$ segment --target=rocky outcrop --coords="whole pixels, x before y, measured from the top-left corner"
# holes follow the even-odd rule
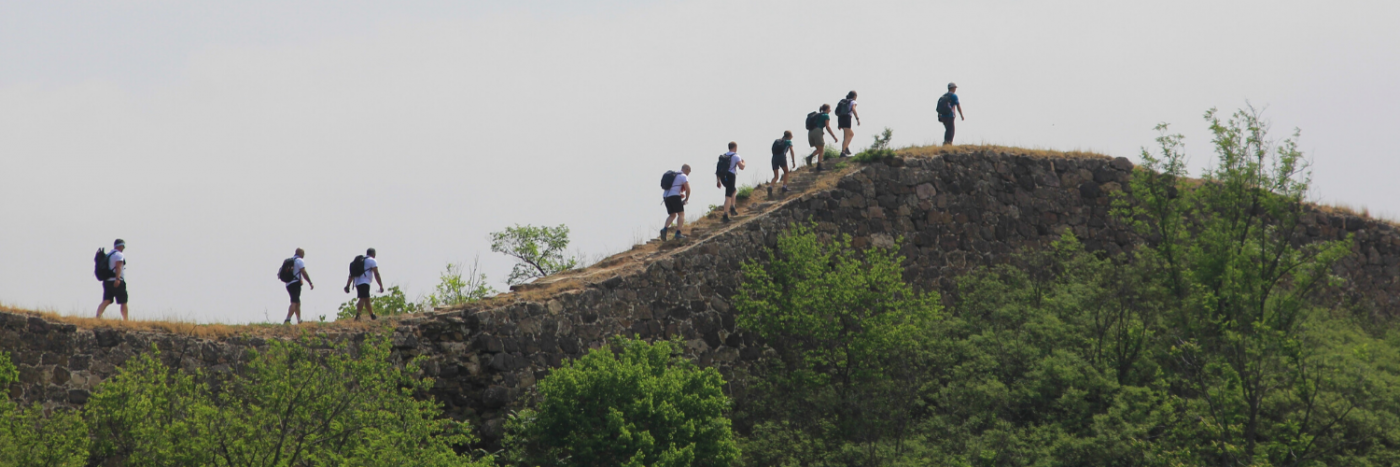
[[[830,188],[810,190],[790,198],[759,201],[750,208],[763,211],[688,243],[673,243],[629,268],[579,277],[574,288],[547,294],[521,292],[508,299],[400,319],[392,330],[397,358],[424,357],[423,370],[438,381],[431,393],[454,418],[474,420],[488,438],[499,435],[503,418],[553,366],[604,344],[610,336],[636,335],[649,339],[682,339],[691,357],[726,372],[762,356],[762,344],[736,326],[730,299],[739,287],[742,262],[761,258],[783,229],[793,222],[814,222],[819,234],[851,234],[856,245],[898,245],[906,260],[906,278],[922,289],[951,290],[953,277],[974,267],[1004,262],[1023,248],[1045,246],[1067,228],[1081,238],[1089,249],[1119,252],[1141,241],[1109,214],[1110,194],[1126,188],[1134,168],[1127,159],[1039,157],[991,150],[975,150],[925,158],[897,158],[847,171]],[[79,328],[22,315],[0,314],[0,348],[13,353],[22,371],[21,381],[9,388],[14,397],[56,405],[81,405],[95,384],[133,354],[157,346],[167,362],[183,367],[225,368],[239,364],[246,348],[262,344],[255,338],[208,340],[162,334]],[[1378,316],[1395,316],[1400,287],[1393,278],[1400,272],[1400,236],[1392,225],[1344,214],[1317,211],[1306,218],[1307,232],[1314,239],[1338,239],[1354,233],[1356,254],[1339,264],[1337,271],[1348,283],[1336,299]]]

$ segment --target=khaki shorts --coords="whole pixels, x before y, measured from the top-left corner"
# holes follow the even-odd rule
[[[817,129],[810,130],[808,136],[809,145],[814,148],[822,146],[825,144],[824,139],[823,128],[815,128]]]

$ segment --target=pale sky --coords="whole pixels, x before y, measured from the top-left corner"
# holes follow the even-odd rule
[[[377,247],[384,279],[416,296],[430,291],[445,263],[476,257],[499,290],[512,263],[489,250],[488,233],[513,224],[568,224],[577,250],[594,259],[655,235],[665,217],[657,181],[662,172],[688,162],[697,168],[692,214],[722,200],[706,170],[731,140],[751,162],[741,183],[769,177],[767,146],[786,129],[799,134],[805,113],[858,90],[861,148],[884,126],[894,129],[894,146],[937,143],[943,134],[931,108],[949,81],[957,82],[967,120],[959,122],[957,141],[1098,152],[1132,158],[1156,136],[1152,126],[1166,121],[1183,134],[1197,168],[1212,158],[1202,113],[1213,106],[1228,112],[1251,102],[1266,109],[1279,137],[1301,127],[1301,147],[1313,159],[1316,198],[1400,218],[1400,153],[1391,137],[1400,126],[1400,28],[1400,2],[1194,1],[1152,2],[714,1],[314,2],[0,1],[0,295],[3,304],[88,316],[95,311],[102,290],[92,275],[92,253],[118,237],[127,240],[132,317],[215,322],[282,321],[288,300],[274,269],[301,246],[317,289],[303,292],[304,318],[334,315],[351,257]]]

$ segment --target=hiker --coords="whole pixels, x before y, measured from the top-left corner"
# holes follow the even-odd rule
[[[779,169],[782,173],[781,178],[782,183],[781,191],[785,192],[789,191],[788,184],[788,178],[790,173],[788,163],[788,155],[792,160],[792,164],[794,168],[796,167],[795,160],[795,151],[793,147],[792,140],[793,135],[791,131],[784,131],[782,138],[774,141],[772,148],[772,161],[773,178],[767,189],[767,195],[771,197],[773,193],[773,185],[777,184],[779,180]]]
[[[737,149],[737,142],[729,142],[728,147],[729,151],[719,157],[716,169],[717,181],[717,188],[723,187],[725,191],[725,202],[721,212],[725,212],[722,218],[723,222],[729,222],[731,214],[737,217],[735,194],[737,190],[735,186],[737,175],[737,170],[743,170],[746,166],[742,157],[736,153]]]
[[[943,123],[945,130],[944,141],[943,145],[947,146],[952,144],[955,132],[954,119],[956,109],[956,116],[964,120],[958,96],[955,94],[957,87],[955,83],[951,82],[947,84],[948,92],[943,95],[938,99],[936,107],[939,121]]]
[[[668,230],[673,220],[677,221],[674,239],[681,239],[685,238],[681,231],[685,222],[684,206],[688,203],[691,192],[688,177],[692,168],[687,164],[683,164],[680,172],[668,171],[663,177],[662,185],[663,189],[663,199],[668,215],[665,224],[661,230],[661,240],[666,240]]]
[[[350,268],[351,273],[344,290],[349,293],[352,282],[356,289],[358,300],[354,320],[358,321],[362,310],[367,311],[371,320],[377,320],[377,316],[373,313],[372,301],[370,297],[370,285],[372,281],[378,283],[380,294],[384,293],[382,282],[378,269],[376,257],[376,249],[368,248],[365,256],[357,256],[352,262]]]
[[[103,280],[103,299],[96,313],[96,318],[101,319],[106,307],[114,302],[120,305],[120,311],[123,321],[128,320],[128,297],[126,277],[126,262],[124,254],[125,242],[121,239],[115,239],[112,252],[104,254],[105,258],[99,260],[98,268],[99,278]]]
[[[827,103],[820,106],[818,112],[809,113],[806,122],[806,127],[809,131],[808,135],[809,145],[814,148],[813,153],[805,158],[807,165],[812,165],[813,158],[816,158],[816,170],[821,172],[822,168],[821,162],[825,147],[823,129],[832,136],[833,141],[839,140],[831,129],[829,124],[830,118],[830,107]]]
[[[836,107],[835,112],[838,119],[838,128],[843,130],[844,137],[840,156],[847,157],[851,155],[849,147],[854,134],[851,124],[853,115],[857,126],[861,123],[856,107],[856,101],[857,93],[853,90],[848,93],[845,99],[841,100]]]
[[[294,314],[298,325],[302,323],[300,304],[301,286],[303,280],[314,291],[314,285],[305,267],[304,257],[306,252],[301,248],[297,248],[293,257],[285,261],[279,272],[279,277],[285,281],[289,279],[286,284],[286,289],[290,297],[290,306],[284,324],[289,324]]]

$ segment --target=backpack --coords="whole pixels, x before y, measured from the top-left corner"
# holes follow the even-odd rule
[[[105,252],[105,248],[99,248],[94,258],[95,265],[94,272],[98,281],[105,281],[115,277],[115,272],[109,267],[110,261],[110,253]],[[117,252],[114,249],[112,253]]]
[[[359,277],[365,273],[365,261],[366,257],[363,255],[357,255],[350,264],[349,271],[351,277]]]
[[[819,126],[818,125],[817,121],[820,114],[815,111],[811,112],[807,115],[805,126],[808,131],[815,129]]]
[[[677,172],[668,169],[662,177],[660,185],[663,190],[670,190],[673,186],[675,179],[677,175]]]
[[[293,273],[296,257],[292,257],[285,260],[282,264],[277,273],[278,279],[285,283],[290,283],[297,279]]]
[[[835,109],[835,113],[839,116],[845,116],[851,114],[850,101],[849,99],[841,99],[838,103]]]
[[[716,175],[723,175],[729,173],[732,159],[730,154],[726,153],[719,156],[716,168]]]
[[[951,102],[951,93],[946,93],[938,99],[936,106],[936,112],[941,116],[948,115],[952,115],[954,111]]]
[[[786,152],[788,145],[785,144],[786,140],[780,138],[775,141],[772,146],[772,153],[774,157],[780,157],[784,155],[783,153]]]

